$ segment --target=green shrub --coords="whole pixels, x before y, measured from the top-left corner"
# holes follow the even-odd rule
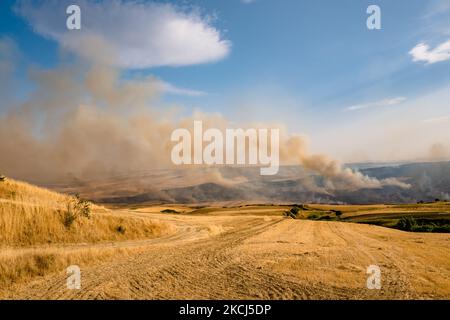
[[[449,233],[450,233],[450,225],[442,225],[440,226],[435,226],[432,231],[432,232]]]
[[[285,211],[284,214],[284,216],[290,217],[294,219],[297,219],[298,217],[298,213],[300,212],[300,208],[297,206],[292,207],[289,211]]]
[[[435,232],[437,228],[437,226],[433,224],[428,224],[424,225],[419,225],[414,228],[411,230],[409,231],[422,232]]]
[[[336,216],[336,217],[340,218],[343,214],[343,212],[339,210],[331,210]]]
[[[397,222],[396,227],[399,229],[406,231],[413,231],[413,230],[418,228],[418,225],[416,220],[412,217],[408,216],[409,217],[403,217]]]

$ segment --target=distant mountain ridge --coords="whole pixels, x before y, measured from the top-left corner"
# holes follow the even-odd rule
[[[339,190],[327,190],[324,186],[326,181],[321,177],[298,166],[281,166],[279,175],[273,176],[260,176],[258,168],[239,168],[227,167],[214,169],[219,177],[208,181],[211,169],[198,168],[190,171],[176,170],[170,170],[154,173],[140,173],[133,176],[122,176],[116,180],[112,178],[102,183],[91,182],[66,188],[68,192],[79,192],[96,201],[106,203],[132,203],[136,204],[153,203],[184,203],[188,204],[201,203],[245,202],[262,203],[345,203],[349,204],[402,203],[414,203],[419,201],[450,200],[450,162],[432,162],[428,163],[415,163],[388,165],[384,166],[380,165],[366,167],[359,165],[346,165],[368,176],[379,179],[396,178],[411,185],[410,189],[406,189],[395,186],[387,186],[377,189]],[[204,179],[194,179],[193,176],[204,177]]]

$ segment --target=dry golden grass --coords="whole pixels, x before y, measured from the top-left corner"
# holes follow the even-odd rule
[[[11,180],[0,182],[0,246],[16,247],[58,243],[113,241],[135,239],[140,239],[158,236],[168,231],[169,226],[144,218],[128,217],[113,213],[101,207],[92,205],[92,213],[90,218],[80,216],[76,218],[72,224],[68,225],[66,219],[68,210],[67,205],[75,201],[73,197],[60,194],[24,183]]]
[[[20,285],[20,284],[38,277],[64,270],[71,265],[76,265],[81,268],[105,262],[117,256],[125,257],[143,251],[143,247],[126,247],[122,248],[81,248],[72,250],[68,250],[64,248],[35,249],[30,252],[17,252],[17,250],[4,250],[0,257],[0,287],[6,290],[0,290],[0,298],[8,298],[8,293],[14,285]]]
[[[83,265],[95,264],[118,255],[136,252],[138,247],[119,246],[115,247],[89,245],[85,247],[76,245],[87,243],[100,243],[106,241],[121,241],[153,238],[173,232],[174,228],[171,224],[156,221],[146,217],[131,216],[123,212],[114,212],[97,205],[90,204],[91,212],[89,216],[78,215],[71,223],[67,223],[67,216],[68,210],[74,210],[74,205],[78,200],[74,197],[57,193],[25,183],[8,179],[0,182],[0,287],[7,288],[16,283],[21,283],[35,277],[63,270],[72,264]]]
[[[8,179],[0,183],[0,199],[4,199],[27,203],[31,204],[44,206],[47,205],[53,205],[56,203],[66,201],[71,197],[66,195],[61,194],[23,182],[16,181],[11,179]]]
[[[42,246],[36,249],[25,248],[4,250],[0,256],[0,298],[13,299],[377,299],[449,299],[449,251],[450,239],[448,234],[414,233],[368,225],[341,222],[288,219],[280,215],[276,216],[269,212],[265,215],[255,214],[256,208],[250,207],[249,212],[243,209],[240,214],[220,208],[210,209],[207,214],[161,214],[155,208],[155,213],[122,211],[123,215],[129,214],[130,218],[150,215],[154,218],[173,223],[178,229],[173,235],[150,240],[73,245]],[[382,290],[368,290],[366,286],[368,265],[377,264],[382,270]],[[80,266],[82,273],[81,290],[68,290],[66,268],[73,264]],[[261,211],[270,210],[272,206],[260,206]]]

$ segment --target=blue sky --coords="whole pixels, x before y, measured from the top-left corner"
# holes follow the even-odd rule
[[[415,116],[425,121],[450,116],[450,108],[446,105],[419,107],[416,102],[437,92],[437,97],[450,86],[450,49],[445,47],[439,53],[433,50],[450,40],[450,1],[399,0],[395,1],[342,0],[338,1],[258,0],[251,1],[231,0],[224,1],[199,0],[195,1],[170,1],[171,12],[159,16],[171,19],[177,16],[171,10],[183,12],[182,17],[198,22],[206,29],[196,37],[194,26],[186,41],[174,48],[180,53],[170,60],[160,58],[127,60],[128,66],[121,65],[127,77],[146,75],[154,75],[177,90],[168,91],[164,97],[165,101],[182,106],[188,111],[195,108],[208,112],[219,112],[232,119],[259,121],[279,121],[287,124],[290,130],[305,133],[318,142],[318,149],[331,148],[326,141],[344,126],[348,132],[342,139],[353,136],[359,129],[348,130],[354,123],[376,125],[373,121],[384,123],[384,117],[399,118],[410,108]],[[24,92],[28,87],[24,72],[31,64],[51,68],[58,63],[61,47],[65,47],[62,31],[54,30],[67,16],[63,10],[51,10],[38,13],[26,9],[12,10],[17,1],[3,0],[0,4],[0,37],[12,39],[16,44],[21,56],[16,72]],[[367,8],[371,3],[381,7],[382,30],[368,30],[366,26]],[[111,25],[95,26],[88,20],[97,18],[82,10],[90,10],[82,1],[69,1],[81,3],[83,23],[92,28],[98,28],[114,42],[114,34],[108,34]],[[139,30],[128,30],[129,34],[136,35],[136,41],[152,32],[158,33],[159,24],[150,22]],[[208,53],[193,62],[188,54],[197,55],[196,47],[203,46]],[[429,46],[422,51],[418,49],[416,59],[410,52],[420,44]],[[21,1],[22,6],[34,8],[35,1]],[[140,54],[145,56],[147,48],[153,48],[154,43],[141,49]],[[128,51],[123,42],[118,42],[121,51]],[[151,20],[154,7],[146,10]],[[432,144],[436,134],[425,143]],[[108,4],[103,9],[107,18]],[[184,51],[188,57],[182,57]]]

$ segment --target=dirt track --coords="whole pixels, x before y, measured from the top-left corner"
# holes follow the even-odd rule
[[[270,216],[212,214],[201,216],[155,214],[152,218],[168,221],[177,226],[177,232],[165,237],[152,240],[97,244],[97,248],[144,246],[144,251],[131,256],[117,256],[110,262],[82,269],[82,290],[67,290],[65,273],[45,277],[17,287],[9,294],[9,298],[32,299],[242,299],[383,299],[387,298],[402,299],[433,298],[450,299],[450,236],[445,234],[414,234],[373,226],[334,222],[302,221]],[[382,290],[370,290],[366,289],[367,266],[377,264],[382,270]],[[146,215],[127,210],[124,215]]]

